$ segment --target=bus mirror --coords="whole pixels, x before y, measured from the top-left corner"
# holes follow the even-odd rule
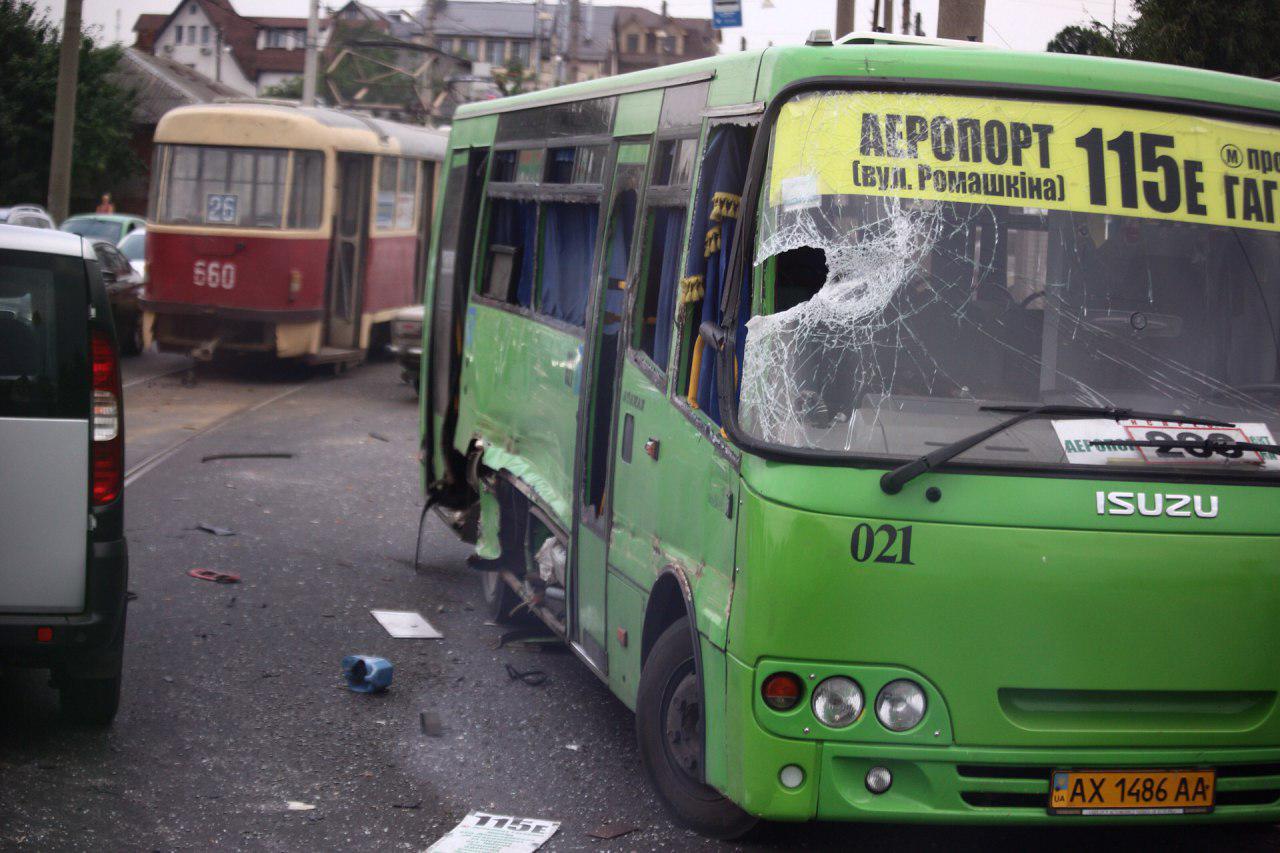
[[[725,342],[725,331],[712,321],[704,321],[699,327],[698,333],[706,345],[718,352],[722,350]]]

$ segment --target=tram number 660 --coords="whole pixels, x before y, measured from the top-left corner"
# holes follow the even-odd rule
[[[883,524],[875,528],[865,523],[860,523],[853,528],[850,550],[853,559],[858,562],[866,562],[870,560],[879,563],[906,565],[912,565],[911,554],[912,526],[896,527],[890,524]]]
[[[232,289],[236,285],[237,269],[233,263],[226,262],[198,260],[193,265],[193,282],[196,286],[213,288]]]

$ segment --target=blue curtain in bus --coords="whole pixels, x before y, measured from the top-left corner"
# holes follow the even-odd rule
[[[531,308],[533,291],[537,208],[535,202],[506,199],[494,199],[492,208],[490,244],[510,245],[517,248],[520,253],[520,267],[516,290],[516,304]]]
[[[540,310],[544,314],[578,326],[585,326],[585,316],[598,219],[598,206],[594,204],[556,202],[544,204],[543,213],[543,232]]]
[[[686,210],[679,208],[663,208],[658,210],[654,226],[656,239],[655,245],[663,247],[663,251],[654,339],[655,362],[666,371],[668,365],[670,342],[675,310],[680,253],[679,248]]]
[[[725,284],[750,146],[750,129],[730,124],[714,129],[703,158],[701,184],[694,217],[689,258],[681,285],[681,302],[701,302],[701,311],[697,322],[720,321],[720,300]],[[715,361],[711,353],[703,352],[699,374],[696,404],[717,423],[721,422]],[[743,301],[739,319],[737,362],[740,366],[745,334],[745,323],[750,311],[749,298]]]

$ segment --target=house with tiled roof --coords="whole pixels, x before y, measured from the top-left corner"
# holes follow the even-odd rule
[[[236,11],[230,0],[181,0],[169,14],[140,14],[134,26],[135,48],[195,70],[204,76],[248,96],[258,95],[265,89],[301,75],[304,63],[307,20],[301,17],[243,16]]]

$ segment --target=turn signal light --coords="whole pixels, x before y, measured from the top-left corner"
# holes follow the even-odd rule
[[[774,710],[783,711],[790,710],[798,705],[803,695],[803,686],[798,676],[785,672],[779,672],[768,676],[764,681],[762,687],[762,696],[766,705]]]

